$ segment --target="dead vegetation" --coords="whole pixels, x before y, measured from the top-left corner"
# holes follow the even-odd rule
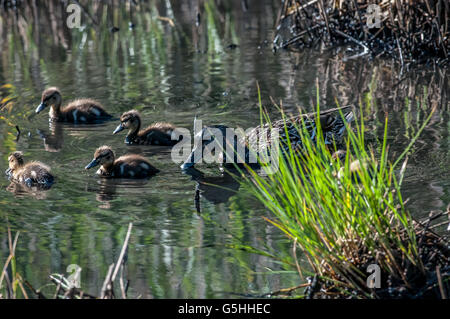
[[[8,233],[9,255],[2,269],[0,280],[0,299],[18,299],[20,298],[29,299],[113,299],[120,298],[127,299],[128,295],[129,279],[125,283],[124,276],[124,270],[127,258],[127,250],[133,224],[129,223],[128,229],[120,254],[116,263],[110,265],[101,290],[99,295],[90,294],[81,289],[79,284],[61,274],[53,274],[49,275],[50,280],[56,287],[53,295],[46,294],[40,289],[36,289],[17,271],[16,262],[16,256],[15,252],[19,237],[20,232],[16,233],[13,240],[11,230],[8,226]],[[114,284],[118,278],[119,283],[119,289],[114,289]],[[117,297],[115,290],[119,290],[120,293]]]
[[[449,37],[450,5],[448,1],[438,0],[421,0],[417,1],[403,0],[354,0],[350,1],[336,0],[314,0],[310,1],[294,0],[285,0],[278,18],[277,31],[274,41],[274,48],[300,49],[323,44],[327,47],[332,47],[344,44],[349,46],[347,59],[368,55],[372,57],[387,57],[398,61],[403,66],[422,64],[435,64],[448,67],[450,46]]]

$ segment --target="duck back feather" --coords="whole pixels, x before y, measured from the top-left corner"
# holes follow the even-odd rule
[[[125,155],[120,157],[115,160],[112,166],[106,170],[101,169],[99,173],[103,176],[119,178],[145,178],[154,175],[160,171],[153,166],[143,157],[139,155],[131,154],[133,155]]]
[[[173,125],[169,123],[160,122],[154,124],[139,132],[134,140],[134,143],[139,144],[152,145],[171,146],[175,145],[178,141],[176,140],[172,140],[171,135],[175,128]]]
[[[112,118],[112,116],[108,114],[100,103],[91,99],[80,99],[71,102],[68,105],[61,109],[60,113],[57,118],[59,122],[60,121],[76,123],[93,123]]]
[[[24,183],[29,187],[33,186],[37,186],[50,187],[54,182],[54,176],[50,172],[50,168],[46,165],[40,162],[34,161],[26,164],[17,170],[11,173],[12,179],[20,183]]]

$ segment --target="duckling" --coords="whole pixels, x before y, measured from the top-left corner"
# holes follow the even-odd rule
[[[172,124],[163,122],[155,123],[145,129],[140,130],[141,124],[141,118],[139,112],[135,110],[131,110],[122,114],[120,118],[121,122],[114,131],[113,135],[125,129],[129,130],[124,143],[131,144],[162,145],[163,146],[174,146],[179,140],[172,140],[171,135],[175,128]]]
[[[348,172],[352,177],[354,182],[360,183],[361,181],[359,174],[363,174],[367,172],[370,179],[372,179],[376,174],[377,169],[379,168],[378,161],[374,158],[369,158],[365,157],[360,159],[355,159],[353,155],[349,153],[349,161]],[[343,150],[339,150],[332,154],[332,161],[331,165],[335,165],[339,162],[340,169],[333,172],[333,176],[337,177],[340,180],[342,180],[347,172],[345,168],[346,161],[347,151]]]
[[[64,107],[61,108],[62,99],[61,94],[59,89],[55,87],[51,87],[43,91],[40,105],[36,108],[35,112],[39,113],[48,106],[51,106],[49,113],[50,119],[54,121],[86,124],[91,123],[97,123],[112,118],[112,116],[106,112],[100,103],[91,99],[82,99],[74,100]]]
[[[145,178],[154,175],[160,171],[154,167],[142,156],[134,154],[125,155],[115,159],[115,155],[110,146],[100,146],[95,152],[93,160],[85,167],[86,170],[99,165],[101,166],[96,173],[97,174],[102,177],[127,178]]]
[[[36,186],[40,186],[44,188],[48,188],[52,185],[54,181],[54,177],[50,172],[50,168],[46,165],[42,163],[35,161],[24,164],[23,153],[18,151],[11,154],[8,158],[9,163],[9,167],[5,172],[9,177],[13,181],[26,184],[29,187]]]
[[[364,158],[360,160],[353,160],[349,165],[349,172],[354,180],[359,183],[361,181],[359,175],[360,174],[364,174],[365,171],[368,171],[368,175],[371,180],[375,176],[378,166],[378,162],[373,159]],[[341,167],[337,173],[337,177],[340,181],[344,177],[346,172],[345,167]]]

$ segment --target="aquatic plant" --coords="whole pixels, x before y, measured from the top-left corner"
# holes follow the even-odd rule
[[[279,157],[279,171],[264,176],[248,168],[250,174],[245,177],[245,184],[275,217],[266,219],[292,239],[295,251],[298,246],[309,265],[310,269],[302,269],[295,255],[295,264],[301,277],[311,269],[316,276],[314,280],[310,280],[305,296],[330,298],[351,296],[361,298],[423,297],[433,295],[439,285],[438,295],[443,297],[448,286],[449,272],[448,251],[443,244],[443,239],[431,232],[413,219],[406,208],[401,189],[407,161],[407,154],[433,114],[433,110],[402,154],[392,162],[389,156],[389,146],[387,142],[388,120],[386,116],[383,139],[374,148],[370,148],[364,137],[365,128],[362,116],[348,132],[344,149],[327,148],[318,128],[315,142],[311,140],[304,125],[298,129],[304,143],[302,150],[295,150],[289,145],[288,155]],[[381,276],[377,282],[367,271],[379,269]],[[263,112],[263,119],[270,124],[270,118]],[[316,125],[320,128],[320,121],[317,115]],[[321,109],[318,101],[317,114]]]
[[[128,245],[132,230],[133,224],[129,223],[127,232],[117,262],[110,265],[106,276],[104,280],[100,294],[98,297],[91,294],[87,293],[80,288],[79,278],[67,278],[63,275],[57,273],[49,275],[50,280],[55,284],[56,288],[53,297],[46,296],[42,291],[43,287],[36,289],[17,271],[15,252],[20,232],[16,232],[13,241],[10,227],[8,227],[8,243],[10,252],[0,274],[0,299],[17,299],[21,298],[28,299],[32,297],[40,299],[45,299],[49,298],[56,299],[113,299],[117,298],[115,294],[114,283],[117,277],[119,282],[120,294],[121,298],[126,299],[128,294],[129,280],[125,284],[124,277],[124,268],[126,264]]]

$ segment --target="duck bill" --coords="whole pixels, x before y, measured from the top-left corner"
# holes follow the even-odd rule
[[[39,113],[46,108],[47,105],[42,102],[36,109],[35,112],[38,114]]]
[[[87,170],[98,165],[99,165],[99,161],[97,159],[93,159],[85,168]]]
[[[5,172],[5,174],[9,176],[10,174],[11,176],[11,168],[8,168]]]
[[[115,134],[121,132],[123,129],[124,131],[124,128],[122,124],[119,124],[113,132],[113,134]]]

